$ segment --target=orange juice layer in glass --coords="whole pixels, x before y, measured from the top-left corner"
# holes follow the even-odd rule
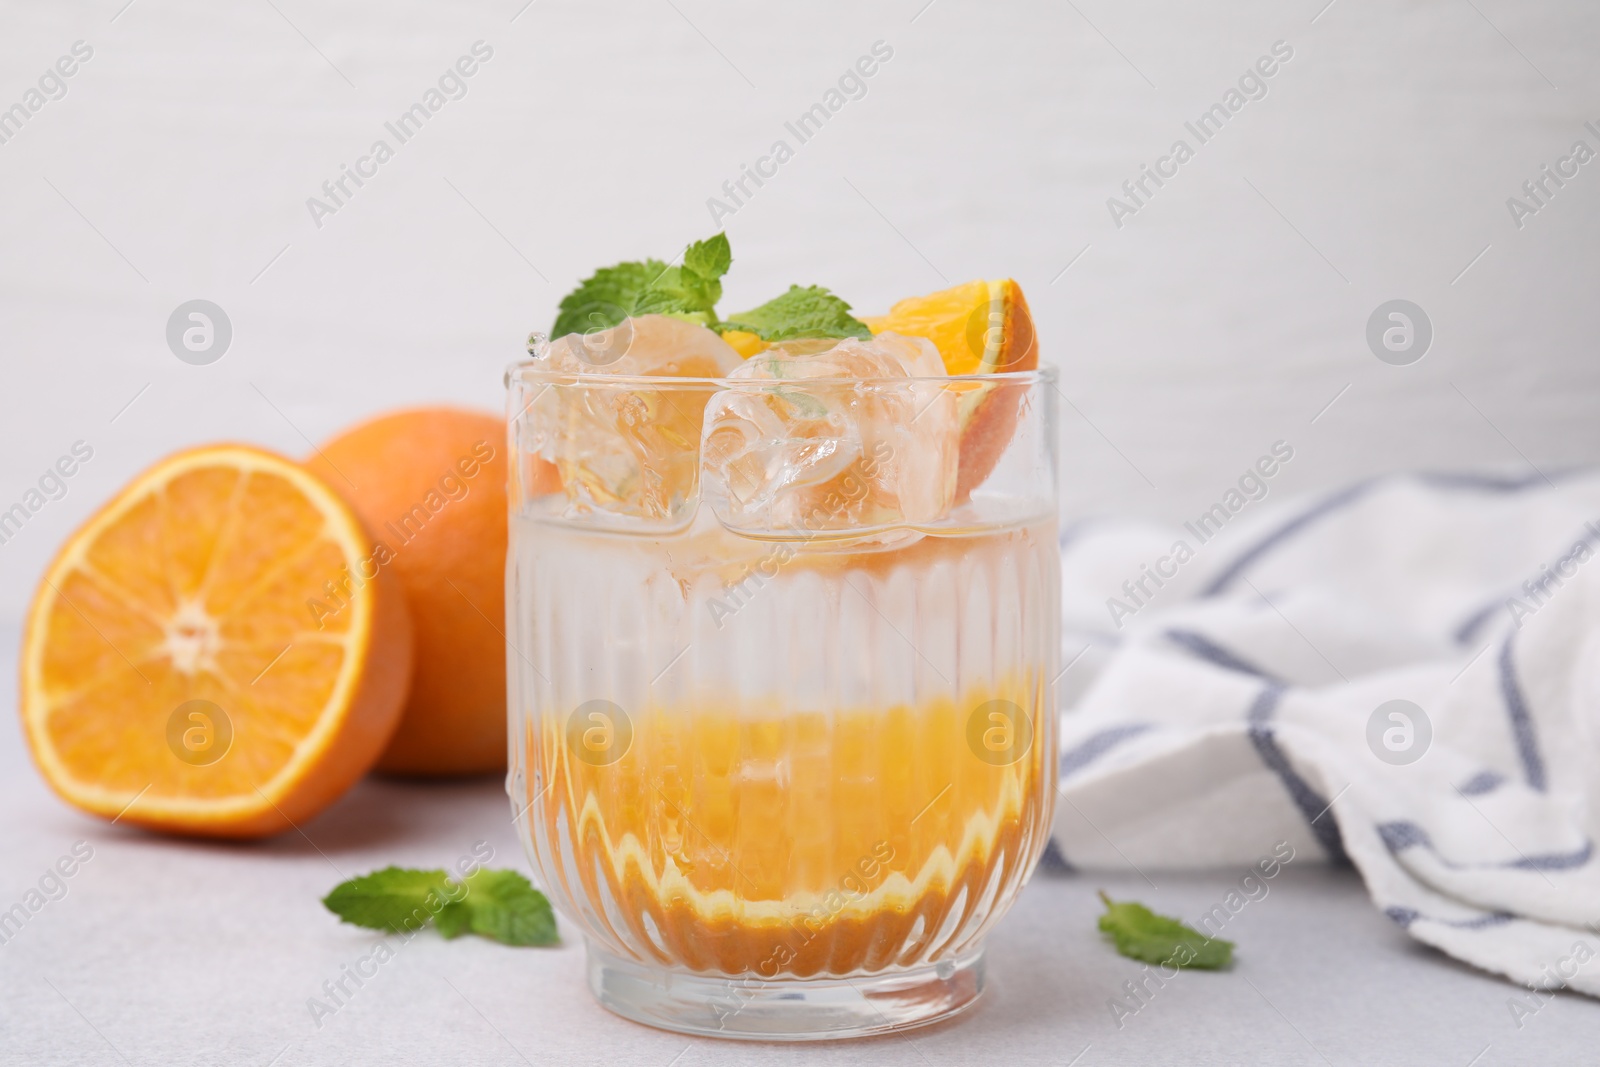
[[[1055,524],[928,535],[903,548],[840,552],[819,544],[740,546],[744,561],[730,560],[727,534],[699,555],[693,538],[663,540],[540,531],[538,549],[516,557],[548,604],[572,605],[559,638],[530,644],[529,687],[550,697],[523,715],[517,780],[544,885],[561,909],[616,954],[705,974],[822,977],[937,963],[976,943],[1021,886],[1048,834],[1055,770],[1049,693],[1056,660],[1041,613],[1054,610]],[[763,580],[729,597],[754,558]],[[536,675],[585,678],[558,694]]]

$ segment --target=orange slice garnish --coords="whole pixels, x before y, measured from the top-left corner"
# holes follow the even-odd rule
[[[32,753],[44,777],[64,800],[93,814],[178,833],[241,838],[277,833],[310,817],[344,792],[373,765],[398,723],[411,669],[411,627],[401,593],[355,513],[326,483],[292,460],[249,446],[221,445],[180,452],[145,471],[69,538],[47,570],[28,615],[21,661],[21,712]]]
[[[862,319],[875,334],[889,332],[928,338],[938,349],[951,376],[1036,369],[1039,355],[1032,318],[1019,285],[1011,279],[973,281],[942,291],[897,302],[887,315]]]
[[[769,343],[753,332],[740,330],[728,330],[721,334],[722,340],[736,350],[742,358],[748,359],[770,347]]]
[[[887,315],[862,319],[875,334],[889,332],[926,338],[938,348],[948,373],[954,376],[1035,370],[1038,365],[1038,348],[1033,320],[1019,285],[1010,279],[972,281],[946,290],[897,302]],[[995,387],[982,383],[961,383],[956,386],[962,393],[960,408],[962,431],[955,501],[961,504],[989,476],[1013,437],[1022,391],[1020,386]]]

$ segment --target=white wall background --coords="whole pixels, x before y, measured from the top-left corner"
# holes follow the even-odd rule
[[[131,474],[175,447],[231,437],[299,453],[354,419],[392,405],[438,401],[500,407],[500,371],[578,277],[615,259],[671,254],[712,229],[705,202],[881,38],[895,56],[727,225],[737,259],[724,308],[753,305],[793,282],[829,284],[865,313],[951,280],[1014,274],[1028,291],[1049,359],[1063,368],[1068,510],[1179,516],[1209,503],[1279,437],[1298,450],[1274,491],[1312,488],[1383,470],[1504,463],[1550,470],[1599,458],[1600,162],[1592,163],[1519,231],[1504,204],[1523,182],[1600,124],[1600,7],[1577,0],[1267,0],[757,4],[732,0],[385,2],[101,0],[0,6],[0,109],[14,103],[79,39],[95,54],[0,154],[0,509],[16,501],[76,439],[91,443],[95,458],[0,551],[0,614],[19,611],[54,545]],[[1114,227],[1104,202],[1281,38],[1295,58],[1122,229]],[[304,203],[481,38],[495,56],[340,212],[316,229]],[[1368,314],[1396,296],[1420,303],[1437,330],[1431,352],[1412,367],[1380,364],[1363,340]],[[231,350],[211,366],[186,366],[167,350],[164,324],[177,304],[200,296],[222,305],[234,324]]]

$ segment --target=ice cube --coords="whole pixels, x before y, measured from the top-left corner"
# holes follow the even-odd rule
[[[948,385],[943,360],[929,340],[885,333],[869,340],[807,341],[780,344],[749,359],[729,376],[728,387],[715,395],[706,409],[701,450],[708,495],[726,526],[744,533],[800,537],[831,531],[867,530],[935,522],[949,512],[954,496],[959,441],[958,396]]]
[[[715,385],[672,381],[674,377],[721,377],[742,364],[739,354],[708,328],[669,316],[650,315],[627,319],[617,327],[588,334],[573,334],[552,341],[534,363],[544,371],[583,376],[581,381],[549,383],[531,402],[528,423],[534,428],[530,446],[559,470],[565,497],[561,517],[606,523],[616,517],[629,526],[673,527],[691,522],[697,500],[701,420]],[[661,387],[607,378],[662,378]]]
[[[723,377],[742,364],[742,357],[715,332],[695,323],[665,315],[646,315],[626,319],[616,327],[584,334],[574,333],[551,341],[540,361],[553,371],[577,374],[602,373],[623,376]]]

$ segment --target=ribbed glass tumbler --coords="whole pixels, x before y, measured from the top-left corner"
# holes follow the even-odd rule
[[[590,984],[603,1005],[639,1022],[684,1032],[768,1040],[863,1036],[931,1022],[970,1007],[983,989],[982,941],[1030,875],[1048,835],[1056,775],[1053,684],[1060,652],[1054,371],[947,378],[773,381],[558,374],[524,363],[508,371],[513,476],[508,598],[512,807],[537,878],[561,915],[587,939]]]

